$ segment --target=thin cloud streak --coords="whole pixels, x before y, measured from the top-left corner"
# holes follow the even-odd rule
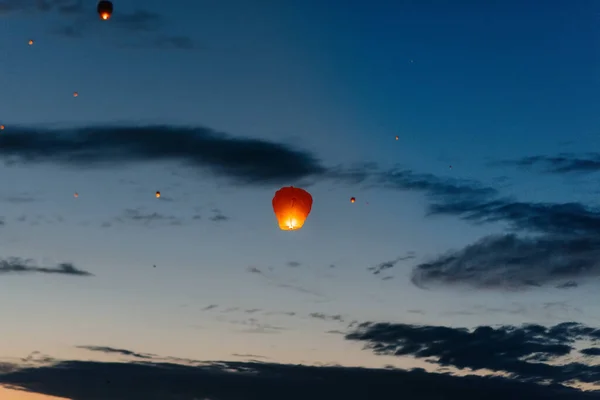
[[[27,260],[17,257],[11,257],[11,258],[0,260],[0,274],[18,274],[33,273],[54,274],[78,276],[85,276],[90,277],[94,275],[92,273],[76,268],[72,263],[61,263],[53,267],[42,267],[33,265],[31,260]]]

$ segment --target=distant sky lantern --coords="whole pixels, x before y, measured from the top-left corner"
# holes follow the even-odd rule
[[[111,16],[113,12],[113,5],[111,1],[110,1],[103,0],[98,3],[97,7],[97,11],[99,15],[102,20],[108,20]]]
[[[298,230],[302,228],[312,208],[313,200],[311,194],[302,189],[291,186],[279,189],[275,194],[272,200],[272,204],[274,212],[278,221],[279,228],[282,230]]]
[[[33,45],[34,41],[30,39],[28,42],[29,45]]]
[[[5,126],[4,125],[0,125],[0,130],[4,130],[5,128]]]
[[[156,191],[156,195],[155,193],[156,198],[160,198],[161,196],[161,195],[160,191]]]
[[[73,97],[78,97],[78,92],[74,92],[73,95]]]
[[[350,201],[351,203],[355,203],[356,200],[355,197],[351,197]]]
[[[395,140],[399,140],[399,136],[395,136]]]
[[[77,192],[75,192],[74,195],[75,198],[78,198],[79,196]]]

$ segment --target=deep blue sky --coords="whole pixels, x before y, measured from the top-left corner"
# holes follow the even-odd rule
[[[550,379],[547,372],[535,372],[499,357],[476,361],[463,354],[450,362],[438,358],[463,342],[451,335],[443,352],[423,330],[486,326],[519,331],[524,323],[552,326],[569,321],[596,328],[600,323],[600,305],[597,301],[600,251],[597,177],[600,161],[600,3],[590,0],[568,1],[279,1],[117,0],[111,20],[99,21],[94,2],[0,0],[0,125],[0,157],[6,162],[0,170],[3,225],[0,230],[0,292],[1,306],[0,353],[10,363],[38,351],[21,377],[8,373],[0,381],[40,393],[76,399],[96,399],[90,393],[26,382],[51,380],[55,365],[38,361],[41,353],[55,360],[94,360],[91,366],[72,365],[68,368],[118,368],[101,362],[132,358],[114,349],[198,360],[260,359],[275,363],[335,363],[346,366],[420,368],[433,372],[445,367],[512,373],[536,380]],[[306,187],[314,197],[313,211],[300,232],[280,232],[270,204],[276,189],[291,184]],[[363,349],[363,345],[407,346],[414,337],[429,337],[400,356]],[[574,344],[566,339],[571,357],[556,360],[595,364],[577,351],[590,346],[593,334]],[[102,387],[111,398],[154,398],[132,387]],[[600,380],[600,371],[581,371],[574,377],[587,385]],[[175,399],[210,395],[192,388]],[[565,371],[551,375],[556,384],[568,381]],[[356,326],[367,321],[392,323],[385,327]],[[433,363],[427,363],[419,348],[429,348]],[[555,341],[561,326],[540,340]],[[492,335],[481,344],[499,349]],[[211,392],[212,397],[229,400],[230,393]],[[76,346],[107,346],[93,352]],[[535,353],[522,343],[523,357]],[[60,263],[71,263],[75,269],[60,270]],[[558,352],[545,354],[552,364]],[[383,329],[397,330],[379,338]]]

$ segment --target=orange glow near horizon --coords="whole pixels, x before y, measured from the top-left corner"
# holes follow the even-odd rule
[[[0,399],[5,400],[72,400],[65,398],[33,393],[25,391],[10,389],[0,386]]]

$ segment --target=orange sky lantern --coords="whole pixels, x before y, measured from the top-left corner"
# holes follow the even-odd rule
[[[356,200],[355,197],[351,197],[350,201],[351,203],[355,203]]]
[[[110,1],[103,0],[98,3],[97,7],[97,11],[99,15],[102,20],[109,20],[113,12],[113,5],[111,1]]]
[[[73,95],[74,97],[78,97],[78,92],[74,92]]]
[[[74,195],[75,198],[78,198],[79,196],[77,192],[75,192]]]
[[[160,191],[156,191],[156,195],[155,193],[156,198],[160,198],[161,196],[161,195]]]
[[[282,230],[298,230],[302,228],[312,208],[313,200],[311,194],[302,189],[291,186],[279,189],[274,196],[272,202],[274,212],[278,221],[279,228]]]
[[[29,45],[33,45],[34,41],[30,39],[28,42]]]
[[[4,130],[5,128],[5,126],[4,125],[0,125],[0,130]]]
[[[395,136],[395,140],[399,140],[399,136]]]

